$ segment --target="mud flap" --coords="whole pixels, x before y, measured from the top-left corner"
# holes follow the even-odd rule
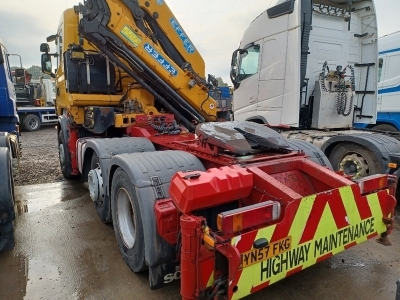
[[[153,291],[162,287],[166,284],[170,283],[176,280],[180,280],[181,276],[181,272],[180,271],[178,267],[177,269],[178,264],[174,261],[170,261],[170,262],[163,263],[159,265],[149,267],[149,275],[150,287]]]

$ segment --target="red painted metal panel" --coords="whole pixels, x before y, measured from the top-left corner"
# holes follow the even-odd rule
[[[219,169],[211,169],[206,172],[189,172],[185,173],[179,172],[172,178],[170,189],[170,194],[172,199],[179,210],[183,213],[189,213],[199,209],[215,206],[241,199],[249,195],[253,185],[252,174],[248,172],[243,168],[235,166],[230,167],[223,167]]]

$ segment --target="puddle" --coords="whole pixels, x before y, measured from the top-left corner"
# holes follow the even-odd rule
[[[15,189],[16,209],[18,217],[19,216],[26,213],[31,213],[39,211],[51,206],[77,198],[85,195],[89,192],[81,185],[79,181],[66,181],[64,182],[24,186],[17,186]]]
[[[56,299],[58,291],[62,287],[61,278],[61,270],[56,266],[48,262],[38,259],[31,259],[25,258],[25,268],[26,272],[25,276],[26,280],[26,294],[24,299]]]
[[[13,257],[7,257],[5,260],[0,277],[0,299],[57,299],[57,293],[62,286],[62,284],[60,280],[61,272],[59,268],[53,264],[40,259],[31,259],[20,255]]]

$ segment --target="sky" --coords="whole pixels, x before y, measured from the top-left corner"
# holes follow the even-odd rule
[[[230,62],[232,53],[238,46],[244,31],[255,17],[265,10],[266,0],[165,0],[192,41],[203,57],[206,65],[206,74],[210,73],[218,77],[222,77],[225,82],[231,84],[229,78]],[[6,46],[9,53],[21,54],[23,66],[28,67],[35,65],[40,65],[40,54],[39,47],[46,37],[56,32],[60,16],[63,10],[78,4],[80,0],[0,0],[0,38]],[[378,0],[374,2],[377,8],[379,37],[400,30],[400,24],[398,20],[400,13],[400,0]],[[12,65],[19,65],[19,58],[14,56],[10,58]],[[54,42],[50,44],[54,50]]]

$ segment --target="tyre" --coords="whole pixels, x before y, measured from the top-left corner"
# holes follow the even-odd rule
[[[0,224],[0,251],[7,251],[13,249],[15,244],[14,228],[15,210],[14,184],[13,173],[11,163],[11,158],[10,153],[8,148],[2,147],[0,150],[0,212],[4,221],[5,222]]]
[[[125,262],[133,272],[139,272],[147,269],[145,262],[145,247],[142,220],[139,204],[139,200],[134,188],[128,175],[120,168],[118,168],[115,173],[112,181],[111,194],[111,207],[114,230],[118,246],[122,256]]]
[[[287,141],[291,149],[295,151],[302,151],[307,155],[310,160],[324,167],[331,169],[329,170],[333,170],[332,166],[330,162],[322,150],[313,144],[310,143],[306,141],[293,139],[287,139]]]
[[[333,166],[334,170],[340,170],[354,179],[356,179],[375,174],[384,173],[385,170],[381,170],[381,167],[376,158],[373,152],[364,146],[352,143],[339,143],[333,150],[330,155],[329,158]]]
[[[398,132],[398,130],[395,126],[388,124],[379,124],[381,125],[377,125],[372,128],[374,130],[376,130],[388,132]]]
[[[111,221],[112,217],[111,216],[111,208],[110,201],[108,196],[105,196],[101,198],[103,199],[93,202],[95,203],[96,211],[99,217],[102,221],[102,222],[107,224],[112,222]],[[97,168],[97,166],[100,166],[100,162],[98,156],[94,151],[91,159],[91,163],[90,170]],[[101,189],[104,187],[98,187]],[[102,174],[102,170],[100,168],[101,172]]]
[[[60,129],[58,136],[59,157],[60,165],[63,176],[67,179],[70,179],[75,177],[72,173],[71,156],[63,134],[61,130]]]
[[[36,131],[40,129],[40,121],[39,117],[33,114],[29,114],[24,117],[22,123],[23,129],[30,132]]]
[[[0,224],[0,252],[12,250],[15,246],[14,224],[14,223],[15,222],[6,222],[8,223],[4,223]]]

